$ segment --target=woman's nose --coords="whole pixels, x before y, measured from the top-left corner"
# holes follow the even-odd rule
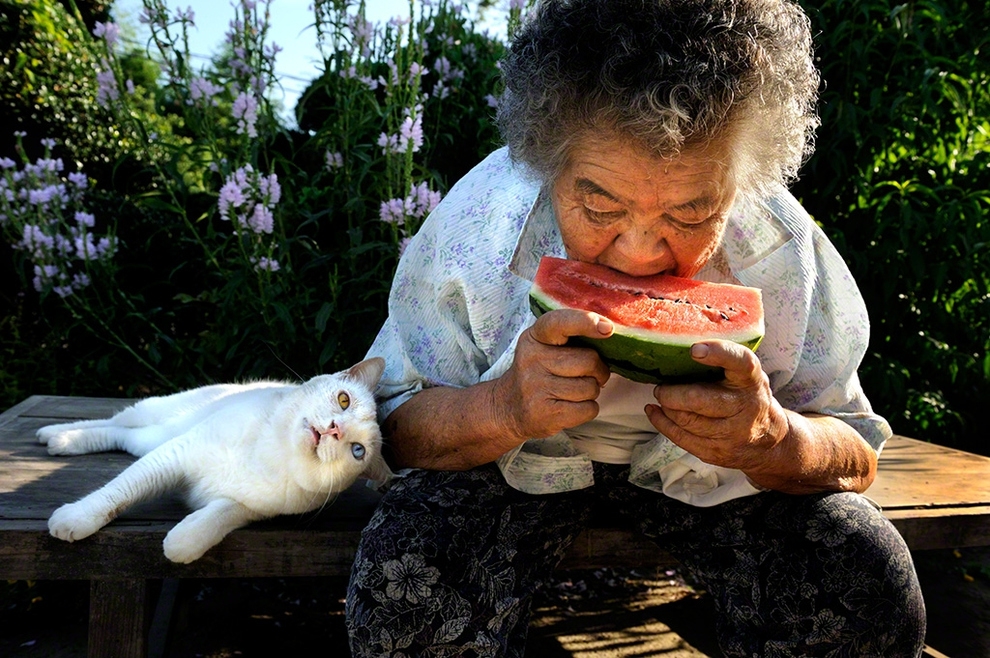
[[[634,276],[652,275],[670,268],[673,264],[668,262],[670,254],[666,241],[655,233],[649,231],[631,230],[622,233],[617,236],[613,243],[614,256],[609,266]]]

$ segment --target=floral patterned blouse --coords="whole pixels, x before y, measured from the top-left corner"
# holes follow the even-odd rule
[[[465,387],[501,376],[510,366],[519,334],[536,320],[529,308],[528,292],[541,256],[566,257],[549,196],[521,167],[512,163],[505,148],[494,152],[455,185],[404,250],[391,290],[388,317],[368,354],[385,358],[387,366],[378,390],[381,420],[422,388],[436,386]],[[888,423],[873,412],[856,374],[868,343],[869,323],[865,305],[849,270],[825,235],[789,192],[782,188],[776,196],[756,203],[738,196],[721,245],[696,278],[762,288],[767,332],[757,352],[777,400],[787,409],[835,416],[855,428],[878,453],[891,433]],[[704,507],[757,492],[741,472],[705,464],[654,431],[632,448],[630,482]],[[578,449],[566,431],[552,437],[534,438],[497,460],[509,485],[534,494],[566,491],[593,485],[591,457]],[[574,428],[586,444],[588,427]],[[637,394],[649,395],[652,385],[629,384],[646,387]],[[609,414],[603,406],[598,421]],[[607,422],[596,425],[609,433]]]

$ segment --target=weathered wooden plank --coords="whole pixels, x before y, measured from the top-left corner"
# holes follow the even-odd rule
[[[50,422],[67,422],[71,420],[103,418],[109,417],[136,400],[125,398],[107,398],[72,396],[57,396],[38,395],[30,397],[24,402],[14,407],[11,411],[23,406],[15,415],[26,418],[38,417],[46,419]]]
[[[178,565],[167,560],[162,553],[162,542],[171,525],[158,523],[111,525],[85,540],[70,544],[51,537],[44,522],[36,521],[29,528],[24,523],[13,529],[0,528],[4,540],[0,545],[0,574],[9,579],[202,578],[346,576],[350,571],[361,530],[355,523],[317,529],[300,526],[290,528],[258,524],[234,532],[200,559],[188,565]]]
[[[132,579],[95,580],[90,583],[90,615],[87,648],[87,658],[144,658],[147,654],[146,618],[149,607],[149,585],[145,579]]]
[[[649,540],[629,529],[613,527],[590,527],[580,533],[560,565],[560,569],[581,569],[611,567],[663,566],[674,566],[678,564],[674,558]]]
[[[877,479],[866,493],[886,510],[922,507],[954,507],[974,505],[990,505],[990,459],[985,457],[901,436],[894,436],[881,453]]]
[[[885,515],[889,518],[912,550],[920,550],[990,546],[990,505],[952,508],[949,514],[945,508],[898,510],[885,511]]]

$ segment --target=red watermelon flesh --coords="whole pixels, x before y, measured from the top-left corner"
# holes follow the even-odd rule
[[[597,349],[612,370],[637,381],[653,382],[710,379],[721,375],[721,370],[699,364],[690,357],[689,350],[693,343],[707,339],[723,339],[739,343],[755,350],[765,332],[761,293],[759,289],[736,285],[712,283],[664,275],[633,277],[604,266],[545,256],[541,261],[530,295],[531,305],[537,315],[553,309],[571,308],[595,312],[612,320],[616,330],[612,336],[604,340],[585,339],[581,341]]]

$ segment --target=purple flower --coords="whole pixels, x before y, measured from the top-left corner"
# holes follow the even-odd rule
[[[23,249],[29,252],[36,261],[45,260],[48,254],[54,253],[55,247],[55,242],[54,238],[46,233],[40,226],[27,224],[23,229],[21,241],[14,245],[16,248]]]
[[[441,199],[441,193],[430,190],[426,181],[416,185],[412,186],[408,195],[403,199],[394,198],[382,202],[380,206],[379,217],[381,221],[402,226],[407,218],[421,219],[431,212],[439,203]]]
[[[401,226],[404,222],[405,215],[404,208],[404,200],[395,198],[382,202],[380,206],[380,220],[387,223],[392,223]]]
[[[239,228],[246,228],[256,233],[272,233],[274,228],[274,215],[272,211],[281,198],[281,189],[276,173],[266,176],[257,172],[248,164],[238,169],[227,178],[219,193],[218,206],[219,214],[223,220],[228,220],[235,214]]]
[[[394,153],[398,152],[398,136],[392,135],[391,137],[384,132],[380,134],[377,144],[382,148],[382,153],[386,155],[390,153]]]
[[[258,187],[263,199],[267,205],[273,206],[280,201],[281,193],[281,188],[278,182],[277,174],[273,173],[269,177],[261,176],[258,177]]]
[[[418,114],[415,120],[407,116],[400,127],[399,140],[399,146],[402,152],[406,152],[411,144],[413,153],[419,151],[423,143],[422,116]]]
[[[254,264],[257,271],[263,271],[276,272],[280,270],[280,265],[277,260],[266,257],[261,257],[259,258],[252,258],[251,261]]]
[[[178,21],[187,23],[194,26],[195,13],[190,5],[185,11],[178,9],[176,11],[176,18]]]
[[[343,156],[339,151],[331,153],[328,149],[325,154],[326,168],[330,171],[344,167]]]
[[[229,213],[232,208],[236,208],[244,204],[245,200],[244,192],[236,181],[228,179],[219,192],[219,197],[218,206],[221,218],[225,220],[229,220]]]
[[[238,120],[237,134],[246,134],[250,137],[257,138],[257,133],[255,125],[257,120],[258,101],[251,95],[246,92],[241,92],[235,100],[232,107],[232,111],[234,118]]]
[[[265,206],[261,204],[256,204],[250,216],[246,218],[245,225],[256,233],[273,233],[274,221],[273,213]]]
[[[96,22],[93,31],[94,36],[104,38],[108,47],[112,49],[116,44],[118,42],[120,30],[117,24],[109,22],[106,23]]]
[[[101,64],[103,70],[97,72],[97,80],[98,84],[97,97],[97,102],[102,107],[107,107],[112,101],[116,101],[119,97],[119,91],[115,76],[107,59],[102,59]]]
[[[208,79],[201,77],[194,77],[189,84],[190,103],[194,101],[205,100],[214,106],[218,106],[218,101],[215,97],[223,91],[223,87],[216,85]]]

